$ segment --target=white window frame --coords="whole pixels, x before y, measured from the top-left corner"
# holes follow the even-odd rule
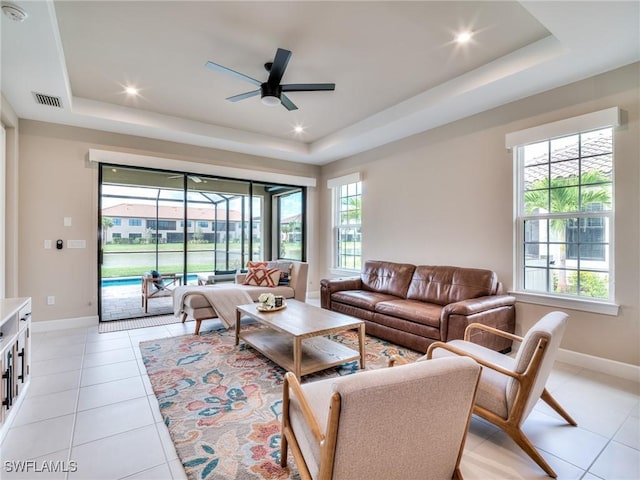
[[[613,148],[615,152],[615,127],[620,126],[620,112],[618,106],[607,109],[507,134],[505,139],[507,149],[512,149],[514,165],[514,187],[513,191],[514,205],[514,217],[513,276],[515,283],[514,289],[511,293],[521,302],[562,308],[566,308],[609,315],[617,315],[619,307],[614,303],[615,295],[614,287],[615,283],[614,258],[615,247],[614,226],[615,211],[613,205],[609,219],[609,252],[610,300],[591,299],[587,297],[566,296],[550,293],[535,293],[524,290],[524,241],[523,216],[521,206],[523,188],[522,171],[523,166],[519,155],[520,147],[557,138],[609,127],[613,128]],[[612,194],[615,198],[615,178],[614,176]]]
[[[360,227],[360,232],[362,225],[362,215],[360,224],[340,225],[340,191],[343,186],[355,183],[360,183],[360,197],[362,202],[362,182],[360,173],[359,172],[331,179],[327,182],[327,186],[332,192],[332,247],[331,251],[332,255],[332,262],[330,272],[336,275],[353,275],[359,273],[361,269],[351,269],[340,266],[339,261],[339,230],[342,228],[356,228]],[[361,251],[360,258],[362,264],[363,255]],[[362,241],[362,232],[361,234],[361,243]]]

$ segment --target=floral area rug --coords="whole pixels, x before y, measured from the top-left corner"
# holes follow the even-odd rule
[[[191,335],[141,342],[139,347],[163,417],[189,480],[230,479],[299,479],[294,460],[289,457],[287,469],[280,468],[280,426],[282,407],[282,386],[284,370],[241,342],[239,346],[234,346],[234,330],[212,332],[199,336]],[[367,369],[385,368],[390,355],[399,355],[415,361],[421,354],[372,337],[366,337],[366,357]],[[326,377],[351,374],[358,371],[358,362],[353,362],[303,377],[303,383]],[[357,334],[349,331],[328,337],[357,350]],[[245,328],[260,328],[253,324]]]

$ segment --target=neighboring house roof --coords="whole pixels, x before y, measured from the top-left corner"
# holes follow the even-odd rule
[[[556,178],[570,177],[576,175],[577,165],[565,161],[577,159],[581,157],[581,171],[598,171],[605,175],[611,175],[613,164],[611,155],[612,153],[612,138],[610,134],[606,134],[602,131],[597,135],[591,136],[583,140],[582,144],[579,148],[578,141],[574,142],[568,145],[563,145],[558,148],[553,149],[550,153],[553,164],[553,177]],[[547,152],[527,161],[527,166],[533,166],[539,164],[544,164],[548,162]],[[546,178],[547,172],[536,173],[534,169],[527,174],[530,181]]]
[[[135,218],[156,219],[156,208],[154,205],[134,204],[124,203],[102,209],[102,215],[106,217],[117,218]],[[215,214],[213,208],[205,208],[189,207],[187,210],[187,219],[195,221],[213,221]],[[157,217],[163,219],[182,220],[184,215],[184,210],[182,206],[166,206],[160,205],[158,208]],[[229,220],[238,222],[242,220],[241,212],[234,210],[229,210]],[[216,220],[221,221],[226,221],[226,211],[223,209],[218,209]]]
[[[281,219],[281,223],[286,224],[296,222],[301,223],[302,221],[302,216],[301,214],[297,214]]]

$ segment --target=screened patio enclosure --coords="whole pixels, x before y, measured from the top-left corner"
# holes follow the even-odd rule
[[[171,289],[178,285],[210,281],[228,281],[233,279],[237,270],[243,268],[249,260],[280,258],[304,260],[304,187],[265,184],[256,182],[101,164],[100,169],[100,244],[99,258],[100,320],[104,321],[172,313]],[[156,272],[162,276],[161,282],[143,280]]]

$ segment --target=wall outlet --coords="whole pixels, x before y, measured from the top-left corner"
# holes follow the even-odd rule
[[[47,296],[47,305],[54,305],[55,303],[55,296]]]

